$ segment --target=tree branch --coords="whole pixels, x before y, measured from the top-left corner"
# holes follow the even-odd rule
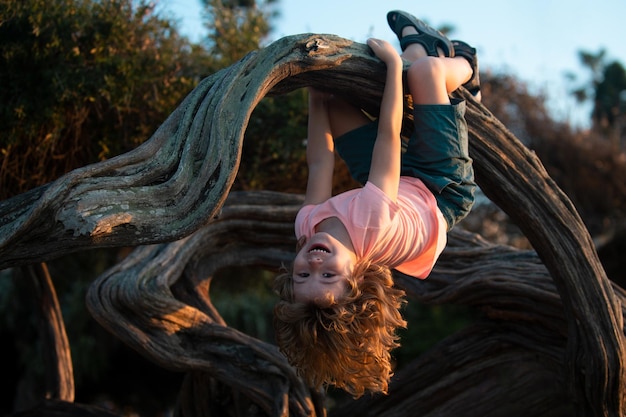
[[[297,35],[280,40],[204,80],[169,117],[151,139],[133,151],[107,161],[76,170],[48,185],[0,203],[0,269],[42,261],[85,248],[152,244],[178,240],[167,247],[159,246],[139,249],[136,255],[98,280],[90,294],[91,309],[110,330],[163,366],[205,371],[250,395],[272,413],[289,408],[307,416],[315,406],[290,369],[279,365],[280,356],[276,350],[222,325],[208,300],[199,300],[192,306],[175,299],[169,287],[177,281],[167,267],[179,257],[193,258],[184,245],[217,215],[226,198],[237,171],[244,132],[252,110],[265,94],[279,94],[309,85],[348,96],[376,114],[384,77],[384,67],[370,52],[367,46],[329,35]],[[579,416],[623,416],[625,395],[625,356],[621,301],[602,270],[590,238],[574,207],[548,176],[537,158],[486,110],[462,90],[459,94],[469,101],[467,116],[470,132],[470,153],[475,160],[476,177],[481,189],[521,227],[550,272],[562,301],[567,332],[566,360],[568,396]],[[273,253],[258,250],[256,245],[241,247],[247,262],[266,256],[273,262],[283,258],[282,248]],[[251,369],[269,363],[275,364],[276,375],[268,380],[256,378]],[[213,228],[222,226],[218,222],[209,229],[215,244],[234,241]],[[234,353],[246,346],[253,351],[251,363]],[[136,276],[136,289],[125,285],[123,275]],[[279,239],[269,230],[259,229],[263,239]],[[264,385],[263,394],[254,391],[248,381]],[[129,301],[142,304],[142,312],[131,308]],[[270,395],[284,402],[268,404]],[[150,259],[150,268],[137,258]],[[195,361],[180,360],[191,355]]]

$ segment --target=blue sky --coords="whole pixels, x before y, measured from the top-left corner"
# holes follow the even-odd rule
[[[451,0],[420,2],[413,0],[392,1],[370,0],[313,0],[278,0],[277,8],[281,16],[274,22],[275,28],[271,41],[289,35],[308,32],[330,33],[363,43],[369,36],[387,39],[397,46],[398,42],[387,25],[386,14],[388,10],[399,9],[408,11],[435,27],[446,25],[454,27],[451,38],[464,40],[478,48],[481,71],[503,72],[514,75],[527,83],[536,92],[544,92],[549,98],[550,107],[555,117],[581,126],[587,118],[591,108],[582,108],[569,99],[568,91],[571,85],[565,81],[565,73],[574,73],[581,84],[589,78],[579,61],[578,51],[583,50],[595,53],[604,48],[610,60],[616,60],[626,67],[626,0],[473,0]],[[195,41],[201,40],[203,33],[201,0],[158,0],[159,13],[178,20],[181,31]]]

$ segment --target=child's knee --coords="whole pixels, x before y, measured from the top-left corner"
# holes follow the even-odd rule
[[[442,59],[435,57],[425,57],[415,61],[409,68],[407,72],[407,78],[410,92],[413,97],[414,103],[419,104],[433,104],[449,102],[447,91],[445,89],[445,67]]]
[[[408,79],[418,82],[422,82],[426,79],[431,79],[444,71],[443,61],[437,57],[427,56],[414,61],[408,69],[407,74]]]

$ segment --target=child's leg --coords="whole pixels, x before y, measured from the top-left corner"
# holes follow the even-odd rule
[[[448,99],[448,103],[440,104],[423,103],[414,105],[413,114],[414,130],[407,143],[406,151],[402,156],[401,174],[421,179],[434,194],[438,206],[447,222],[449,230],[468,214],[474,202],[475,183],[472,162],[468,150],[468,130],[465,118],[465,102],[457,99]]]
[[[468,59],[461,56],[452,58],[444,56],[440,50],[438,57],[430,56],[422,44],[418,43],[409,44],[405,43],[403,58],[412,62],[407,74],[408,83],[414,106],[414,132],[409,139],[407,149],[402,158],[402,174],[419,178],[433,191],[439,207],[451,228],[469,212],[473,204],[475,186],[471,161],[468,153],[467,126],[464,118],[465,110],[465,103],[450,99],[449,94],[471,79],[474,70]],[[415,27],[407,26],[402,31],[402,36],[416,33]]]
[[[478,70],[478,62],[475,48],[461,41],[451,41],[444,35],[408,13],[397,10],[388,13],[387,18],[391,28],[398,37],[403,51],[402,58],[412,63],[428,56],[435,57],[451,57],[443,60],[443,68],[437,69],[428,69],[428,63],[421,62],[418,66],[427,68],[413,69],[417,76],[414,81],[419,79],[420,74],[425,74],[428,80],[429,73],[445,78],[445,87],[448,94],[455,90],[462,85],[473,95],[476,100],[480,101],[480,86]],[[431,85],[435,89],[428,91],[422,91],[423,94],[419,94],[419,90],[415,90],[419,98],[423,98],[425,103],[441,103],[446,102],[439,84]],[[466,72],[469,66],[470,72]],[[433,97],[431,93],[437,94]]]
[[[328,115],[332,134],[334,138],[338,138],[348,132],[363,126],[370,122],[371,122],[360,109],[339,98],[332,96],[328,102]]]
[[[376,140],[377,132],[377,123],[371,120],[359,109],[341,99],[334,97],[328,101],[328,114],[336,151],[346,164],[352,177],[361,184],[365,184],[369,176],[373,148]]]
[[[481,96],[479,74],[479,67],[476,49],[464,42],[459,40],[453,40],[452,42],[455,52],[455,56],[459,56],[465,58],[471,66],[473,73],[469,81],[466,82],[462,85],[473,95],[475,100],[479,102],[481,101]]]
[[[407,73],[409,89],[415,104],[450,104],[449,94],[457,89],[472,78],[473,70],[468,60],[461,56],[451,58],[442,56],[438,57],[428,56],[425,48],[418,42],[407,46],[402,55],[403,59],[407,59],[412,63]],[[417,33],[416,28],[407,25],[403,30],[402,35],[406,36]]]

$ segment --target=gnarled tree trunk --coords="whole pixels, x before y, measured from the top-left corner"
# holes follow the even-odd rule
[[[382,92],[385,68],[364,45],[333,36],[304,34],[284,38],[204,80],[144,145],[122,156],[73,171],[53,183],[0,203],[0,268],[36,263],[88,247],[151,245],[138,248],[128,258],[94,282],[88,294],[88,305],[95,318],[116,336],[160,366],[189,373],[181,392],[179,414],[185,416],[233,415],[324,416],[323,396],[309,391],[274,347],[227,327],[209,299],[211,276],[223,266],[244,264],[275,268],[293,256],[293,219],[302,197],[271,193],[236,194],[229,191],[237,171],[245,127],[254,107],[266,94],[281,94],[310,84],[349,97],[375,114]],[[622,306],[623,292],[609,283],[587,232],[574,207],[546,173],[538,159],[466,92],[458,93],[469,100],[470,153],[475,162],[476,178],[482,190],[518,224],[537,252],[522,252],[492,245],[458,231],[451,233],[451,241],[431,276],[425,282],[398,275],[396,280],[413,298],[430,303],[460,303],[484,308],[490,318],[444,341],[408,369],[397,371],[388,397],[367,397],[332,411],[332,415],[520,416],[621,416],[624,412],[625,359]]]

